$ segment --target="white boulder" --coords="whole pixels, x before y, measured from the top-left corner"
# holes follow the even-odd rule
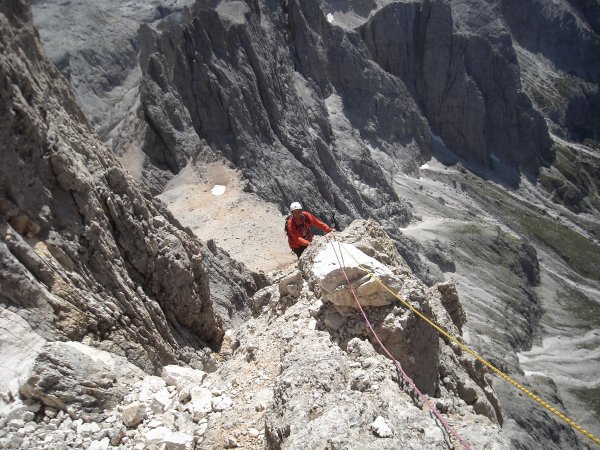
[[[206,373],[200,370],[174,365],[169,365],[162,368],[161,377],[168,386],[176,386],[179,391],[186,385],[193,385],[200,386],[206,376]]]
[[[373,431],[375,435],[381,438],[387,438],[393,436],[393,432],[387,424],[384,418],[379,415],[375,420],[370,426]]]
[[[149,431],[145,434],[146,442],[150,448],[154,447],[169,450],[185,450],[192,449],[194,444],[194,438],[189,434],[181,432],[174,432],[166,427],[159,427]]]
[[[357,306],[346,277],[347,276],[357,295],[362,306],[381,306],[390,304],[395,301],[394,296],[360,267],[365,268],[395,292],[400,289],[401,283],[391,270],[378,261],[359,250],[354,245],[333,241],[321,247],[321,251],[315,256],[312,265],[309,270],[311,278],[319,284],[323,300],[328,301],[338,306],[347,306],[357,308]],[[344,268],[343,272],[340,265]]]
[[[191,400],[187,406],[193,420],[197,422],[205,417],[208,413],[212,412],[212,401],[213,397],[212,393],[209,389],[203,388],[196,388],[191,390],[190,394],[191,396]]]

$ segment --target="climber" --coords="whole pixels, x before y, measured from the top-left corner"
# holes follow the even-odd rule
[[[301,255],[313,239],[313,235],[310,230],[312,225],[326,233],[333,231],[333,229],[308,212],[302,210],[302,205],[298,202],[293,202],[290,206],[291,215],[286,218],[285,227],[285,231],[288,237],[288,243],[292,251],[300,258]]]

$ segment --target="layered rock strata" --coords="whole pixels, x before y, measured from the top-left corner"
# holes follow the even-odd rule
[[[25,318],[34,332],[48,340],[82,340],[125,357],[149,372],[170,362],[180,361],[201,367],[211,360],[203,349],[207,345],[218,346],[223,334],[223,318],[214,311],[210,290],[220,301],[220,308],[226,321],[234,320],[249,295],[264,283],[264,278],[254,276],[215,247],[209,249],[180,226],[158,201],[153,200],[121,166],[111,152],[96,139],[64,79],[44,55],[27,6],[21,1],[2,2],[0,10],[2,25],[0,68],[0,138],[3,142],[0,172],[0,274],[2,307]],[[215,274],[211,285],[209,271]]]

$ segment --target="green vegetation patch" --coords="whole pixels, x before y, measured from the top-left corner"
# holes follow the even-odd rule
[[[506,222],[530,238],[550,248],[563,258],[570,267],[584,277],[595,280],[600,282],[600,247],[592,242],[583,235],[547,216],[540,210],[531,205],[513,197],[489,183],[477,182],[468,175],[465,180],[469,193],[489,210],[496,211],[499,217],[503,217]]]
[[[514,212],[516,218],[519,222],[529,233],[533,237],[561,255],[567,264],[584,277],[600,281],[600,247],[594,244],[588,239],[564,225],[542,217],[538,217],[522,210],[518,210]]]
[[[565,290],[557,293],[558,302],[568,311],[572,312],[578,320],[578,326],[582,328],[594,329],[600,327],[600,304],[591,299],[576,289],[566,288]],[[599,344],[593,344],[596,346]]]
[[[457,234],[462,235],[478,235],[480,231],[480,226],[478,226],[474,224],[470,224],[464,223],[466,224],[462,224],[459,226],[455,227],[453,231]]]
[[[600,158],[591,155],[560,144],[554,144],[556,158],[551,168],[542,168],[540,172],[540,184],[548,193],[552,195],[555,201],[575,212],[583,212],[600,211],[600,200],[598,196],[600,185]]]
[[[566,216],[572,221],[595,237],[595,238],[600,240],[600,220],[598,219],[594,220],[593,218],[584,216],[584,215],[572,213],[571,214],[567,213]],[[594,195],[594,197],[598,202],[598,208],[600,211],[600,198]],[[598,217],[598,215],[595,216]]]

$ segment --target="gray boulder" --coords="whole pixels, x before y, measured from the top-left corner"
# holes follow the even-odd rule
[[[47,406],[70,413],[74,420],[81,414],[98,414],[119,404],[134,383],[143,377],[144,373],[125,359],[109,353],[92,348],[77,342],[53,342],[47,344],[38,356],[26,381],[20,386],[19,393],[23,398],[37,401]]]

